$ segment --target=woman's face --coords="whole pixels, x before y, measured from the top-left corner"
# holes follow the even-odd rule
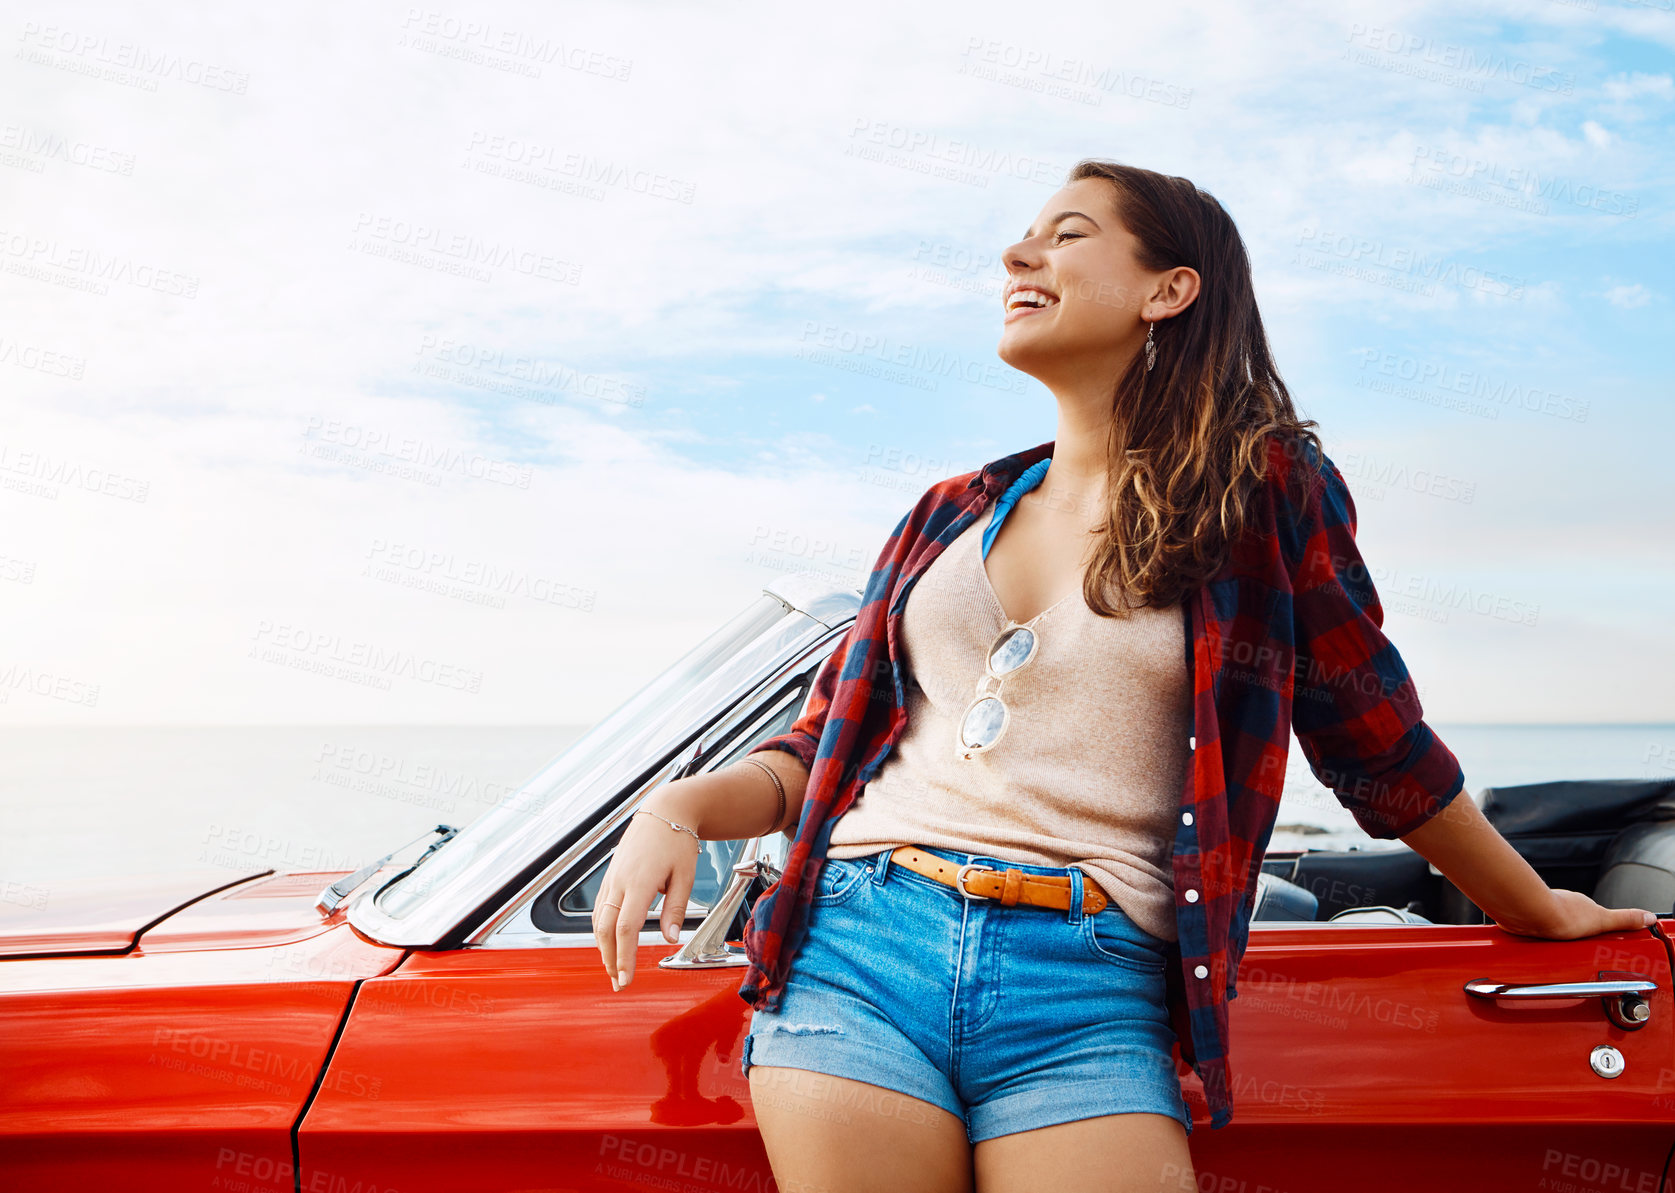
[[[1137,242],[1113,211],[1113,184],[1104,179],[1088,177],[1062,188],[1046,203],[1023,239],[1008,248],[1003,258],[1009,277],[1003,293],[1004,313],[998,353],[1004,362],[1051,385],[1090,381],[1100,385],[1113,382],[1146,339],[1146,318],[1157,319],[1180,308],[1158,298],[1170,288],[1171,276],[1184,270],[1148,271],[1136,259]],[[1046,292],[1045,307],[1021,305],[1032,287]]]

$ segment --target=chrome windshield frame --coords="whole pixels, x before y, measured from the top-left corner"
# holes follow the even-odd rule
[[[827,574],[800,571],[777,579],[760,591],[784,605],[783,617],[767,626],[720,667],[716,677],[699,681],[681,703],[692,710],[679,725],[651,723],[590,769],[571,789],[548,797],[548,804],[531,814],[528,828],[496,842],[419,896],[409,910],[397,917],[379,905],[379,896],[392,885],[394,877],[365,885],[349,904],[347,919],[356,930],[377,943],[396,947],[429,948],[483,940],[479,927],[503,919],[504,904],[527,896],[532,878],[562,874],[568,862],[584,857],[598,835],[587,828],[606,806],[672,777],[694,758],[705,729],[768,681],[794,669],[854,619],[861,602],[861,590],[833,587]],[[469,824],[431,860],[462,844],[474,848]],[[562,751],[508,799],[521,795],[568,751]]]
[[[615,835],[651,791],[668,779],[669,767],[597,821],[584,838],[565,851],[544,870],[501,903],[499,910],[485,919],[462,942],[467,947],[506,948],[547,947],[580,935],[591,946],[591,930],[578,923],[574,931],[548,933],[536,927],[532,917],[532,903],[561,878],[569,876],[572,882],[586,880],[581,865],[604,840]],[[708,743],[758,722],[772,719],[784,712],[784,698],[771,697],[756,707],[730,707],[704,736],[705,753],[710,753]],[[759,687],[761,691],[774,692],[786,687],[793,677],[810,667],[810,655],[828,657],[838,633],[834,630],[802,650]],[[731,743],[701,769],[700,774],[722,764],[732,749]],[[711,908],[689,902],[687,918],[702,918]],[[663,941],[651,917],[643,931]],[[798,697],[798,715],[807,701],[807,690]],[[781,832],[773,835],[785,847],[790,843]],[[776,846],[771,843],[765,847],[772,857]]]

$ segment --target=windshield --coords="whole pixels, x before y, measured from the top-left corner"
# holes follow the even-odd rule
[[[765,593],[593,727],[503,801],[470,824],[413,870],[389,885],[377,897],[377,906],[393,919],[404,916],[422,903],[429,892],[457,875],[477,858],[528,829],[533,819],[565,794],[620,759],[622,750],[657,726],[677,727],[687,722],[695,693],[746,646],[792,613],[782,601]]]

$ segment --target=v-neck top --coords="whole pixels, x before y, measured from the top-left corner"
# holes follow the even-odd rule
[[[984,583],[1006,622],[1013,621],[1001,605],[986,571],[986,559],[1005,519],[1020,498],[1040,484],[1052,462],[1049,456],[1029,468],[998,498],[981,540],[981,561],[978,568],[983,574]],[[1020,624],[1029,626],[1046,613],[1046,609]],[[1068,594],[1053,604],[1058,604],[1068,598]]]
[[[1181,608],[1132,608],[1122,620],[1094,615],[1079,589],[1031,620],[1039,641],[1038,655],[999,686],[1010,720],[996,745],[967,759],[956,747],[956,727],[976,694],[987,650],[1009,619],[988,579],[983,561],[1008,510],[1046,472],[1044,459],[1010,487],[987,524],[975,519],[926,570],[908,595],[901,622],[908,723],[894,751],[831,830],[828,857],[855,857],[904,844],[929,845],[1041,865],[1075,867],[1090,875],[1141,928],[1164,940],[1177,939],[1170,856],[1179,801],[1191,752],[1191,683],[1185,660]]]

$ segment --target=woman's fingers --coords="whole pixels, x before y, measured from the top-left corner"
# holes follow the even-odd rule
[[[616,984],[616,932],[619,909],[616,905],[623,901],[620,892],[613,892],[607,880],[597,895],[592,915],[592,924],[597,946],[600,951],[606,973],[614,988]]]
[[[636,840],[631,831],[624,836],[600,886],[592,913],[593,932],[608,976],[618,991],[633,979],[640,934],[644,929],[650,907],[661,891],[666,894],[661,916],[665,937],[677,941],[695,881],[696,858],[678,846],[659,839],[649,845],[643,838]]]
[[[649,906],[656,893],[648,889],[631,889],[624,894],[614,933],[616,975],[619,990],[633,979],[640,932],[643,928]]]
[[[1552,894],[1561,913],[1558,923],[1539,931],[1526,931],[1521,934],[1561,940],[1577,939],[1606,932],[1648,929],[1656,922],[1657,914],[1642,908],[1606,908],[1586,894],[1564,888],[1554,888]]]
[[[695,864],[691,866],[677,866],[669,878],[660,917],[663,935],[671,943],[677,942],[684,922],[691,892],[694,885],[696,868]]]
[[[1658,917],[1651,910],[1634,908],[1621,910],[1618,914],[1624,919],[1621,927],[1625,930],[1651,927]]]
[[[1647,909],[1637,908],[1608,908],[1587,897],[1588,910],[1592,911],[1594,921],[1586,935],[1612,931],[1636,930],[1650,927],[1657,917]]]

